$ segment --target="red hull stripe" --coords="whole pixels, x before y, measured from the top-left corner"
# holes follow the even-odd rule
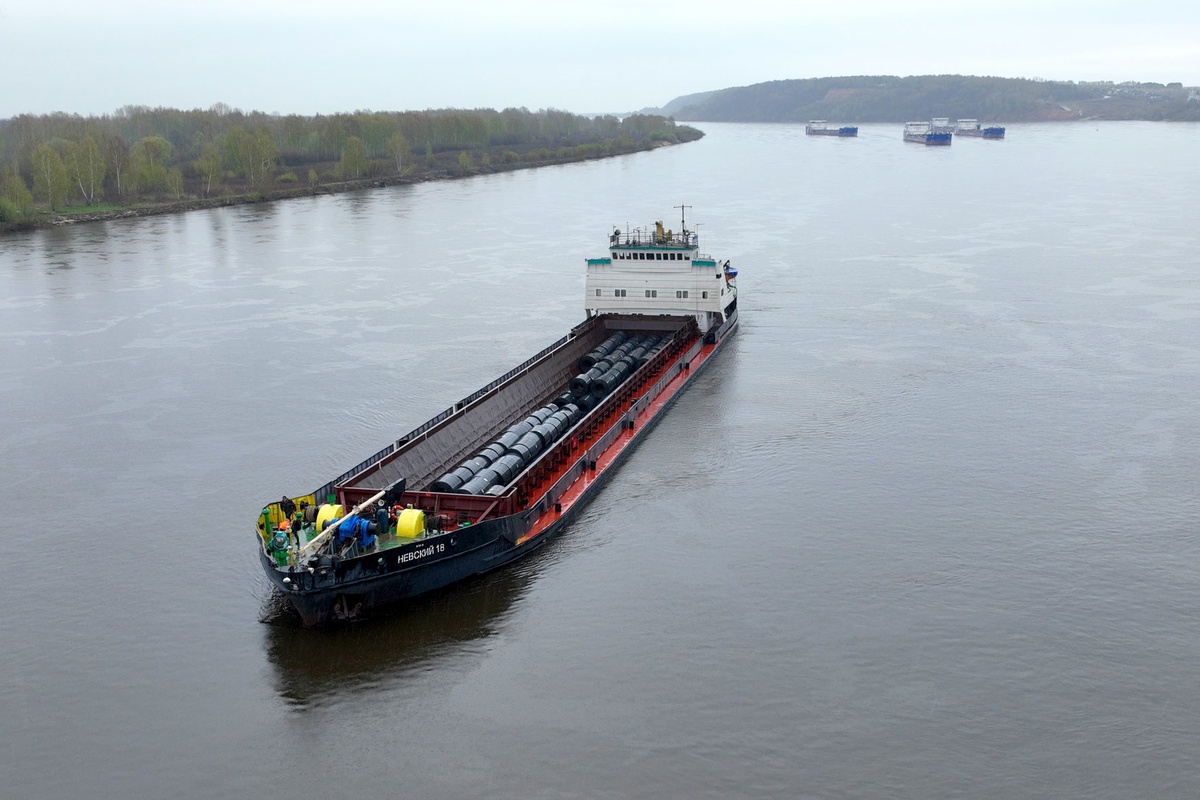
[[[558,510],[552,507],[535,521],[528,532],[518,540],[517,545],[522,545],[545,533],[556,521],[569,512],[571,507],[581,496],[632,443],[642,427],[656,417],[689,380],[693,371],[706,361],[716,349],[716,344],[705,344],[690,361],[690,368],[679,372],[648,405],[646,409],[639,417],[637,428],[624,430],[596,460],[596,470],[588,471],[565,490],[558,501]],[[564,475],[569,465],[547,477],[541,484],[531,488],[530,497],[540,496]],[[579,449],[585,450],[606,434],[610,428],[594,433]],[[613,423],[622,424],[623,416]]]

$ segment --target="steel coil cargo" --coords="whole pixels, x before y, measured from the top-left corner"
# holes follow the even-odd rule
[[[554,412],[553,410],[547,407],[540,407],[530,413],[529,417],[527,417],[525,421],[531,422],[531,428],[541,423]]]
[[[460,488],[465,481],[456,471],[442,476],[431,484],[430,490],[434,492],[441,492],[446,493],[453,492]]]
[[[523,430],[520,431],[510,428],[503,433],[493,444],[497,445],[506,451],[512,444],[516,442],[525,431]]]
[[[522,463],[521,459],[514,455],[507,455],[498,460],[490,469],[496,473],[496,482],[507,485],[518,473],[521,467]]]
[[[591,368],[597,360],[604,357],[614,349],[626,341],[627,335],[623,332],[618,331],[610,336],[601,344],[580,359],[578,366],[581,372],[585,372]]]
[[[493,463],[504,454],[505,448],[498,443],[494,442],[483,449],[477,456],[487,459],[489,464]]]
[[[607,367],[594,366],[593,368],[572,378],[569,385],[569,389],[574,397],[578,397],[588,392],[591,381],[603,374],[607,369]]]
[[[630,373],[630,364],[626,361],[622,361],[597,379],[593,380],[589,387],[592,394],[601,397],[606,396],[621,383]]]
[[[461,466],[470,469],[476,474],[483,469],[487,467],[491,463],[491,459],[481,456],[476,456],[464,462]]]
[[[493,465],[493,469],[497,470],[503,483],[508,484],[519,475],[524,465],[523,460],[518,456],[514,454],[506,454]]]
[[[476,495],[483,494],[492,484],[491,476],[476,476],[461,487],[458,492],[462,494],[467,494]]]
[[[532,433],[538,436],[541,440],[544,448],[552,444],[559,436],[561,432],[561,428],[556,424],[551,423],[549,420],[533,429]]]
[[[476,477],[486,481],[488,485],[492,485],[502,480],[502,473],[494,467],[489,467],[480,472]]]
[[[554,414],[546,423],[554,423],[558,425],[560,429],[559,437],[573,425],[576,417],[570,412],[565,409],[562,409]]]
[[[514,447],[515,449],[525,445],[531,455],[525,456],[526,459],[530,458],[538,453],[542,450],[544,443],[540,435],[531,430],[520,439]]]

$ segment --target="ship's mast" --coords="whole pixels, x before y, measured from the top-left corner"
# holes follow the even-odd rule
[[[687,231],[685,218],[686,216],[686,209],[692,207],[687,205],[682,205],[673,207],[681,209],[681,230],[686,234]]]

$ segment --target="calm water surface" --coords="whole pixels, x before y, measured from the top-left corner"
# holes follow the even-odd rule
[[[800,126],[708,125],[704,141],[645,155],[448,183],[40,232],[0,240],[0,469],[6,501],[0,532],[0,792],[6,798],[383,797],[1194,797],[1200,794],[1200,537],[1197,532],[1200,449],[1200,125],[1083,124],[1009,127],[1009,140],[929,149],[901,142],[899,126],[863,126],[858,140],[806,139]],[[360,626],[307,632],[276,612],[255,554],[254,516],[265,501],[310,490],[558,337],[582,317],[583,259],[602,254],[608,229],[675,219],[684,202],[707,250],[739,266],[743,320],[740,333],[567,533],[533,559]]]

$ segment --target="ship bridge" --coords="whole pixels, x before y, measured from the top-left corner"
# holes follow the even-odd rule
[[[586,260],[585,307],[589,316],[612,313],[658,315],[664,314],[693,316],[702,332],[724,321],[736,296],[736,291],[727,262],[720,264],[712,256],[700,252],[697,233],[684,227],[679,233],[665,229],[661,220],[651,228],[628,231],[614,230],[609,237],[609,254],[605,257]]]

